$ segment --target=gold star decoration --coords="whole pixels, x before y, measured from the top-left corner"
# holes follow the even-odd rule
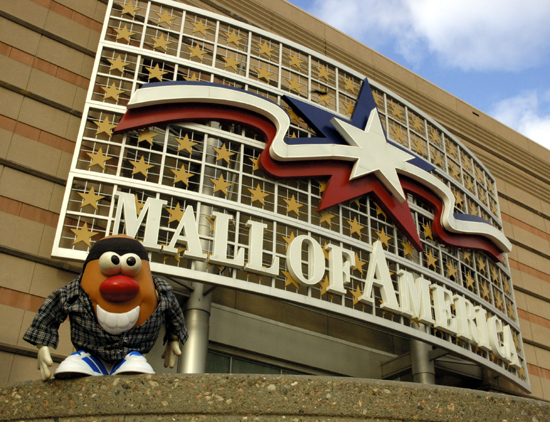
[[[496,267],[491,265],[490,268],[492,281],[497,284],[499,277],[498,271]]]
[[[79,229],[70,229],[76,236],[75,240],[73,241],[73,245],[79,243],[79,242],[83,242],[88,246],[90,246],[90,238],[99,233],[93,232],[88,230],[88,226],[87,223],[83,223],[85,224]]]
[[[166,208],[170,216],[168,223],[170,223],[174,221],[181,221],[182,218],[184,214],[184,210],[180,208],[180,205],[178,201],[176,205],[173,209],[167,208]]]
[[[100,87],[105,91],[104,98],[104,99],[113,98],[117,103],[119,99],[118,100],[119,94],[120,94],[124,92],[124,90],[118,90],[116,87],[114,81],[111,86],[107,88],[103,87]]]
[[[192,33],[198,32],[202,33],[206,38],[206,31],[208,28],[208,26],[204,25],[204,23],[202,19],[197,23],[191,22],[191,23],[194,27]]]
[[[266,54],[270,59],[271,57],[271,52],[275,50],[274,49],[269,47],[267,41],[264,41],[263,45],[258,43],[256,43],[260,48],[260,50],[259,55],[264,54]]]
[[[174,255],[165,255],[163,259],[165,261],[170,258],[172,257],[179,263],[181,263],[181,259],[180,257],[181,253],[185,251],[186,249],[185,247],[177,246],[176,245],[177,253]]]
[[[208,52],[203,50],[202,50],[198,44],[197,44],[193,47],[187,46],[187,47],[191,52],[190,58],[197,57],[198,57],[200,61],[203,61],[203,57],[202,56]]]
[[[434,157],[434,164],[439,167],[442,168],[443,168],[443,163],[441,155],[437,152],[436,152],[433,157]]]
[[[188,76],[183,78],[187,81],[199,81],[198,77],[197,77],[196,73],[193,73],[192,76]]]
[[[210,228],[209,233],[213,232],[215,228],[215,219],[212,217],[206,217],[206,220],[210,222]]]
[[[227,40],[227,44],[233,43],[234,44],[238,47],[239,47],[239,43],[243,38],[238,36],[235,29],[233,29],[232,33],[225,33]]]
[[[95,165],[98,165],[104,169],[105,169],[105,162],[113,158],[114,157],[109,157],[105,155],[103,155],[102,148],[98,148],[100,149],[95,153],[87,153],[87,154],[91,159],[91,163],[90,161],[89,167],[91,167]]]
[[[295,195],[292,195],[291,199],[290,200],[283,198],[287,205],[287,208],[286,213],[294,212],[298,217],[299,215],[299,209],[304,205],[299,203],[295,201]]]
[[[325,191],[327,184],[327,182],[325,181],[319,181],[318,179],[317,183],[319,184],[319,193],[321,193]]]
[[[347,221],[351,228],[350,234],[351,234],[355,233],[359,235],[360,238],[362,238],[361,230],[365,227],[363,226],[357,222],[357,217],[354,217],[354,218],[353,222],[352,222],[348,220]]]
[[[140,202],[137,195],[135,193],[134,195],[135,202],[136,208],[136,212],[138,216],[140,215],[141,211],[145,204],[145,203]]]
[[[225,61],[224,69],[230,67],[228,68],[232,68],[235,72],[238,72],[237,65],[241,63],[234,59],[233,54],[229,54],[231,55],[228,57],[223,57],[223,58]]]
[[[321,296],[327,293],[327,288],[329,287],[330,283],[328,277],[328,275],[326,275],[323,282],[319,282],[319,284],[321,288]]]
[[[327,82],[329,79],[329,74],[327,70],[325,65],[320,66],[322,67],[317,67],[318,73],[319,71],[318,79],[324,78]]]
[[[230,157],[236,153],[227,150],[225,143],[223,143],[221,148],[213,148],[217,153],[218,154],[216,160],[216,162],[223,159],[228,164],[230,164]]]
[[[154,48],[160,48],[164,50],[165,51],[167,51],[167,46],[172,43],[172,42],[167,39],[164,39],[163,35],[161,33],[161,36],[157,38],[153,37],[151,37],[155,42],[153,49]]]
[[[388,218],[387,217],[383,210],[381,209],[377,203],[374,203],[376,210],[376,216],[382,215],[384,218]]]
[[[322,250],[323,250],[324,258],[328,261],[330,257],[329,251],[327,249],[328,242],[325,241]]]
[[[157,136],[159,134],[151,131],[140,131],[139,134],[139,138],[137,142],[138,144],[142,142],[148,142],[152,147],[153,143],[153,138]]]
[[[455,191],[453,191],[453,193],[455,200],[456,206],[457,206],[461,207],[463,204],[463,200],[462,196],[459,192]]]
[[[471,252],[467,251],[463,251],[463,258],[464,260],[469,262],[471,265]]]
[[[355,304],[359,303],[359,299],[361,298],[362,294],[359,284],[358,284],[355,291],[354,291],[350,289],[349,291],[352,295],[354,299],[353,300],[353,305],[357,305]]]
[[[511,319],[515,320],[515,317],[514,310],[510,302],[508,302],[506,306],[507,307],[507,311],[508,315]]]
[[[469,272],[465,276],[467,284],[467,288],[472,288],[470,289],[474,290],[474,285],[475,281],[471,276]]]
[[[267,67],[259,67],[261,68],[255,67],[258,73],[258,79],[265,79],[268,83],[270,80],[270,76],[273,75],[273,72],[269,72],[267,69]]]
[[[486,192],[482,189],[478,189],[479,197],[480,200],[485,204],[486,204],[486,198],[487,200]]]
[[[162,82],[162,76],[167,73],[169,73],[167,71],[163,71],[160,69],[159,64],[156,64],[154,68],[146,68],[146,69],[149,73],[148,80],[155,78]]]
[[[359,198],[356,198],[352,200],[351,199],[350,204],[355,204],[359,210],[361,208],[361,204],[360,203]]]
[[[165,23],[169,25],[171,28],[171,21],[177,17],[169,15],[168,11],[166,8],[162,14],[155,12],[159,19],[158,24]]]
[[[120,7],[121,5],[123,9],[121,12],[121,14],[128,14],[132,16],[133,17],[135,17],[135,12],[141,8],[134,6],[130,3],[126,4],[123,4],[119,3]]]
[[[503,310],[503,302],[501,297],[499,293],[497,292],[495,292],[495,303],[497,308],[501,310]]]
[[[432,138],[432,142],[439,145],[441,140],[439,135],[436,129],[432,128],[429,129],[429,134],[431,137]]]
[[[405,145],[407,142],[407,135],[401,132],[400,126],[399,126],[395,128],[392,128],[393,134],[395,139],[403,145]]]
[[[286,244],[286,249],[288,249],[288,247],[292,242],[295,238],[294,232],[292,231],[289,237],[284,237],[283,235],[283,240],[285,241],[287,245]]]
[[[116,33],[117,31],[117,35],[116,40],[123,39],[124,39],[129,43],[131,42],[130,37],[135,34],[134,32],[130,32],[127,27],[127,25],[126,25],[121,29],[117,29],[115,28]]]
[[[401,242],[402,247],[403,245],[404,251],[404,257],[407,257],[405,256],[410,255],[411,258],[414,259],[414,254],[413,256],[414,249],[412,245],[407,241],[403,242]]]
[[[182,182],[188,187],[189,185],[188,178],[195,176],[191,173],[186,172],[184,165],[182,164],[181,168],[178,170],[170,169],[173,173],[176,176],[174,181],[173,184],[175,184],[180,181]]]
[[[446,266],[448,273],[448,278],[449,278],[453,277],[456,281],[457,275],[457,269],[453,266],[452,262],[448,262],[446,265]]]
[[[504,289],[506,293],[510,294],[510,287],[508,281],[504,276],[503,278],[503,283]]]
[[[490,298],[490,290],[487,288],[486,283],[479,283],[481,284],[482,292],[482,297],[487,300]]]
[[[253,171],[259,170],[259,163],[260,155],[262,154],[259,154],[257,158],[255,158],[249,157],[249,159],[253,164],[252,172]]]
[[[81,209],[85,207],[87,205],[91,205],[94,209],[98,210],[97,202],[102,199],[106,197],[104,196],[95,194],[94,187],[92,186],[88,193],[84,194],[84,193],[77,192],[83,199],[82,203],[80,206]]]
[[[474,185],[470,177],[465,177],[465,180],[467,189],[471,191],[472,193],[474,190]]]
[[[381,228],[383,229],[379,232],[376,232],[377,236],[381,243],[389,249],[389,241],[391,238],[391,237],[386,235],[384,228]]]
[[[448,149],[448,153],[456,159],[458,154],[456,146],[454,143],[449,142],[447,145]]]
[[[102,133],[106,133],[111,138],[112,134],[111,130],[117,126],[118,125],[109,123],[107,116],[106,118],[105,116],[104,120],[99,122],[95,121],[94,122],[98,127],[97,132],[96,130],[96,135],[98,135]]]
[[[354,94],[355,94],[355,89],[356,89],[351,78],[349,77],[344,80],[345,84],[345,90],[349,91]]]
[[[413,116],[411,120],[412,120],[413,124],[413,128],[416,132],[421,133],[422,133],[424,129],[424,125],[417,116]]]
[[[294,79],[290,78],[291,79],[285,78],[286,80],[289,84],[289,89],[290,91],[294,90],[300,94],[300,89],[306,85],[299,83],[298,78]]]
[[[290,59],[291,60],[290,64],[291,68],[292,66],[296,66],[299,69],[301,69],[301,63],[303,63],[303,60],[300,59],[297,52],[292,55],[287,55]]]
[[[210,180],[215,186],[213,193],[215,193],[218,191],[222,191],[222,193],[226,196],[228,196],[227,187],[231,186],[231,183],[227,182],[224,181],[223,174],[220,174],[220,178],[218,179],[210,178]]]
[[[290,119],[296,121],[299,125],[300,121],[299,116],[290,108],[285,108],[285,110],[289,115]]]
[[[154,167],[154,165],[152,164],[146,164],[144,160],[144,156],[142,156],[139,161],[133,161],[129,160],[129,161],[134,167],[132,174],[133,175],[137,173],[141,173],[146,178],[148,177],[147,173],[148,169]]]
[[[360,260],[359,256],[357,252],[355,252],[355,266],[351,269],[353,270],[357,270],[359,271],[362,276],[363,274],[363,266],[366,265],[366,262]]]
[[[421,155],[425,157],[427,156],[427,150],[422,141],[416,139],[413,141],[413,145],[416,152]]]
[[[425,236],[425,238],[429,238],[433,241],[434,240],[433,237],[431,227],[429,221],[422,226],[424,230]]]
[[[477,260],[478,264],[478,271],[483,273],[486,274],[486,265],[482,257],[480,256],[479,255]]]
[[[351,102],[347,103],[344,103],[344,104],[346,108],[345,114],[348,115],[352,115],[354,110],[355,104]]]
[[[290,285],[291,284],[295,286],[297,290],[299,290],[299,286],[297,282],[292,277],[290,273],[286,271],[282,271],[282,273],[286,278],[285,283],[285,287]]]
[[[248,188],[249,192],[252,194],[252,198],[251,203],[255,203],[253,202],[258,201],[263,205],[265,205],[264,197],[269,196],[269,193],[265,193],[261,190],[260,185],[258,182],[256,189],[254,190],[250,188]]]
[[[462,159],[462,163],[465,168],[470,172],[472,171],[472,167],[471,163],[470,158],[463,155]]]
[[[109,71],[114,70],[118,70],[122,73],[124,73],[124,67],[129,65],[131,63],[124,62],[122,61],[120,53],[116,59],[107,59],[111,64]]]
[[[437,268],[436,264],[438,260],[432,253],[431,249],[427,254],[425,254],[427,261],[427,267],[433,267],[434,270],[438,269]]]
[[[337,217],[335,215],[330,213],[326,210],[323,211],[318,214],[321,216],[319,224],[321,224],[324,222],[326,222],[331,228],[332,226],[331,218]]]
[[[175,138],[179,145],[177,151],[185,150],[191,154],[193,153],[192,148],[193,146],[197,145],[197,143],[190,140],[188,134],[185,134],[184,138]]]
[[[322,93],[324,94],[319,93],[319,98],[318,102],[319,104],[324,103],[327,107],[331,104],[329,104],[330,96],[328,93]]]
[[[392,103],[391,106],[391,110],[394,117],[400,119],[398,120],[403,120],[403,112],[400,108],[398,104]]]

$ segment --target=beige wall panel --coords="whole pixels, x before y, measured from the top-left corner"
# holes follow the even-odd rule
[[[48,209],[53,188],[53,183],[22,172],[10,168],[5,170],[0,178],[0,195],[28,204],[44,209]]]
[[[542,397],[546,400],[550,400],[550,380],[545,378],[541,377],[541,387],[543,391],[543,395]]]
[[[74,98],[72,105],[72,108],[76,110],[83,110],[84,108],[85,103],[87,94],[87,89],[84,89],[80,87],[76,87],[76,90]]]
[[[541,280],[540,284],[540,288],[539,290],[540,294],[547,298],[550,298],[550,282],[545,280]]]
[[[87,78],[90,78],[91,76],[92,71],[94,62],[94,58],[87,55],[84,58],[81,73],[81,75]]]
[[[66,180],[68,176],[70,170],[70,166],[72,161],[72,154],[67,153],[65,152],[61,152],[60,161],[57,169],[56,176],[58,177]]]
[[[543,318],[550,320],[550,307],[548,303],[542,300],[532,296],[526,294],[525,298],[526,306],[527,304],[526,310],[530,313],[540,316]]]
[[[529,379],[532,390],[532,396],[539,398],[543,398],[543,394],[544,394],[542,387],[541,378],[532,374],[529,374]]]
[[[524,348],[525,356],[528,362],[533,365],[537,365],[538,367],[537,355],[536,351],[539,349],[531,345],[523,343]]]
[[[37,254],[39,251],[44,225],[23,218],[0,212],[0,244],[17,250],[33,254]]]
[[[32,282],[35,265],[34,263],[14,256],[4,254],[0,254],[0,268],[5,269],[9,269],[9,271],[0,271],[0,286],[11,289],[27,293],[30,291],[30,287]],[[0,321],[7,321],[1,318],[0,318]]]
[[[535,323],[531,323],[531,330],[533,337],[533,341],[541,344],[545,346],[550,347],[550,328],[545,327],[541,325]]]
[[[99,22],[103,22],[106,14],[106,11],[107,5],[103,3],[100,1],[96,1],[96,8],[95,13],[93,19]]]
[[[89,33],[89,37],[86,44],[86,48],[90,50],[95,51],[97,50],[100,38],[100,32],[94,30],[90,30]]]
[[[36,53],[41,35],[33,31],[15,23],[4,18],[0,17],[0,41],[5,43],[18,49],[33,55]]]
[[[39,248],[38,255],[47,258],[51,258],[52,249],[52,245],[54,245],[55,232],[56,228],[48,226],[44,226],[44,228],[40,242],[40,246]]]
[[[506,201],[509,208],[509,212],[507,214],[521,221],[542,231],[546,231],[546,219],[521,206],[514,203],[509,203]],[[499,202],[505,202],[503,199]]]
[[[13,132],[4,129],[0,129],[0,157],[2,158],[6,158],[9,148],[12,136],[13,136]]]
[[[73,43],[85,48],[87,48],[91,30],[88,28],[57,13],[50,11],[47,16],[46,21],[44,25],[44,29],[52,33],[65,39],[69,39]]]
[[[41,37],[36,55],[36,56],[48,62],[56,65],[62,68],[83,76],[88,77],[88,75],[82,75],[81,73],[83,69],[85,54],[54,40],[47,37]]]
[[[510,269],[514,286],[524,287],[523,286],[523,275],[524,273],[519,270],[512,267]]]
[[[15,0],[17,1],[3,0],[0,5],[1,10],[32,24],[40,28],[43,28],[45,22],[49,11],[48,9],[30,0]]]
[[[40,371],[36,367],[36,358],[19,355],[14,355],[13,363],[9,379],[9,383],[14,383],[23,381],[27,381],[36,380],[40,379]],[[59,365],[58,363],[54,363],[52,367],[52,374]]]
[[[533,248],[539,252],[546,254],[550,254],[550,245],[548,240],[544,239],[540,236],[532,233],[521,228],[517,226],[511,225],[512,232],[507,230],[504,231],[508,236],[529,247]]]
[[[0,372],[0,385],[8,384],[14,357],[14,354],[0,351],[0,368],[3,368]]]
[[[64,112],[26,97],[24,97],[18,120],[29,125],[61,137],[65,137],[70,120],[70,115]]]
[[[306,13],[302,10],[289,3],[285,2],[277,5],[279,6],[276,11],[277,17],[283,20],[294,21],[294,22],[299,21],[304,31],[311,35],[325,39],[325,29],[320,20]]]
[[[61,209],[62,200],[64,195],[64,191],[65,187],[57,184],[54,184],[50,202],[48,209],[48,210],[56,213],[60,213]]]
[[[550,150],[534,142],[529,142],[528,145],[528,150],[535,156],[540,159],[545,161],[550,162]],[[550,175],[546,175],[547,178]]]
[[[536,360],[533,362],[536,362],[538,366],[539,366],[545,369],[550,370],[550,351],[543,349],[539,348],[535,348]]]
[[[4,305],[0,305],[0,324],[2,335],[0,342],[11,346],[15,346],[18,343],[24,317],[24,310]]]
[[[456,99],[455,97],[439,88],[430,82],[419,76],[415,75],[415,80],[414,85],[420,92],[428,97],[435,102],[439,104],[452,110],[456,110]]]
[[[59,288],[66,285],[75,278],[77,277],[77,274],[72,273],[55,268],[40,264],[36,264],[31,283],[29,292],[30,294],[42,297],[46,297],[54,291]]]
[[[354,323],[349,323],[338,319],[328,318],[328,327],[327,334],[332,337],[369,347],[389,353],[400,354],[395,349],[392,336]]]
[[[50,175],[55,176],[57,172],[62,152],[60,150],[16,134],[14,134],[7,156],[7,159],[22,165]]]
[[[32,67],[3,55],[0,55],[0,69],[2,69],[2,80],[7,83],[23,90],[27,89],[27,87],[32,69]]]
[[[56,2],[65,6],[75,11],[92,19],[94,19],[96,11],[98,0],[56,0]]]
[[[515,302],[518,309],[525,310],[527,310],[526,294],[523,293],[518,291],[514,291]],[[514,286],[515,284],[515,278],[514,280]]]
[[[24,98],[22,95],[16,93],[6,89],[0,87],[0,98],[2,98],[2,101],[0,101],[0,115],[8,117],[12,119],[18,119],[19,114],[21,109]]]
[[[81,118],[75,116],[69,115],[68,119],[68,123],[66,127],[66,130],[63,136],[64,137],[74,142],[76,142],[77,137],[81,122]]]
[[[542,283],[546,283],[546,282],[535,276],[524,272],[522,272],[522,279],[523,283],[522,287],[529,291],[530,292],[538,292],[542,290],[541,285],[542,287]],[[515,279],[513,279],[514,284],[516,283]]]
[[[532,324],[528,321],[521,318],[519,318],[519,323],[522,336],[523,339],[532,340],[533,340],[533,336],[532,332],[531,327]]]
[[[62,105],[72,108],[75,98],[77,86],[75,85],[36,69],[32,69],[31,75],[27,89],[31,92],[45,98]]]

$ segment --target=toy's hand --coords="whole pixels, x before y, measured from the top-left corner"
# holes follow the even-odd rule
[[[40,371],[42,380],[45,381],[51,378],[51,367],[53,363],[48,346],[41,345],[37,345],[38,351],[37,363],[37,367]]]
[[[179,344],[179,340],[171,340],[166,343],[164,351],[161,357],[164,358],[164,368],[168,367],[173,368],[176,362],[176,355],[180,357],[182,353]]]

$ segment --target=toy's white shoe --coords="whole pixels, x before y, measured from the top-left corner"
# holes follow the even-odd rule
[[[55,378],[71,378],[81,376],[96,376],[109,375],[109,372],[102,361],[86,352],[82,351],[77,351],[66,358],[59,366],[55,372]]]
[[[155,373],[152,367],[147,361],[145,357],[138,352],[132,351],[121,361],[115,364],[112,369],[110,373],[112,375],[116,375],[124,373],[138,373],[153,374]]]

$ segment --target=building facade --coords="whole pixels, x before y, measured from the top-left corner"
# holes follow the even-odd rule
[[[548,181],[550,152],[286,2],[48,1],[2,2],[2,171],[0,178],[2,249],[2,351],[4,383],[37,378],[32,348],[20,339],[45,296],[74,277],[91,243],[110,233],[126,233],[141,239],[150,251],[153,271],[171,281],[184,306],[192,335],[177,369],[182,372],[283,373],[318,374],[422,381],[422,364],[432,365],[432,382],[550,398],[549,351],[548,276],[550,214]],[[378,121],[391,146],[382,157],[403,157],[397,188],[395,167],[375,172],[339,150],[345,133],[356,138],[348,123],[364,132]],[[62,325],[57,361],[72,351],[68,326]],[[335,126],[341,143],[328,154],[317,138],[334,137]],[[355,178],[371,183],[349,183],[350,161],[365,172]],[[345,169],[345,183],[334,189],[335,169]],[[160,346],[149,355],[156,370],[161,371]],[[417,306],[403,304],[410,285],[411,299]],[[369,153],[383,147],[367,144]],[[475,308],[483,314],[474,324]],[[460,322],[478,327],[464,330]]]

